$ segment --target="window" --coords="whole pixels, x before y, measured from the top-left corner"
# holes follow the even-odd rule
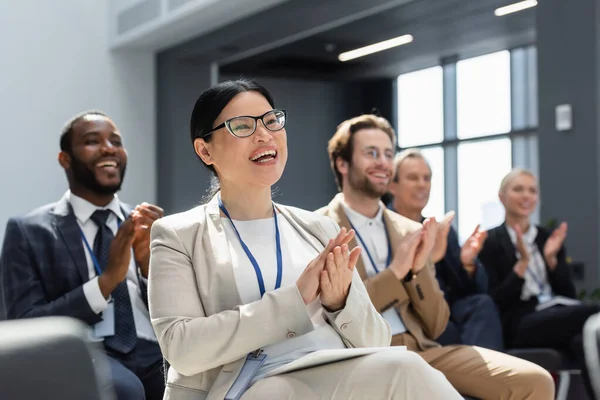
[[[441,142],[443,138],[443,68],[438,66],[414,72],[400,75],[397,81],[398,103],[398,142],[400,147],[404,148]]]
[[[457,135],[459,139],[478,137],[501,133],[511,132],[511,80],[510,51],[503,51],[460,61],[456,65],[457,114]]]
[[[459,239],[462,244],[471,234],[479,223],[483,229],[488,229],[499,225],[504,219],[504,209],[498,198],[498,192],[501,179],[512,169],[511,138],[503,138],[478,142],[462,143],[458,145],[458,193]]]
[[[435,216],[439,221],[445,212],[445,191],[444,184],[445,180],[444,173],[444,149],[440,146],[438,147],[426,148],[421,150],[423,155],[430,165],[432,172],[431,191],[429,201],[427,205],[422,211],[422,215],[426,217]]]
[[[445,65],[400,75],[397,80],[397,120],[398,141],[400,148],[419,147],[432,168],[432,186],[429,202],[423,211],[424,216],[442,217],[446,211],[457,210],[457,215],[453,225],[457,228],[460,242],[466,240],[479,223],[484,230],[499,225],[504,219],[504,209],[498,198],[498,191],[501,180],[513,166],[525,167],[537,173],[537,53],[534,45],[507,50],[455,62],[449,59]],[[532,217],[534,222],[539,221],[539,207]]]

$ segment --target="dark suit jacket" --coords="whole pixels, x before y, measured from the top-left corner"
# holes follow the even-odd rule
[[[461,299],[474,294],[487,293],[488,287],[488,278],[484,267],[478,259],[475,260],[476,267],[476,271],[472,279],[463,267],[460,258],[461,248],[458,241],[458,236],[455,230],[451,228],[448,234],[447,243],[447,249],[444,258],[436,263],[436,277],[445,296],[446,300],[450,306],[457,300]]]
[[[82,285],[89,280],[88,267],[82,242],[80,230],[70,204],[64,197],[59,202],[41,207],[20,218],[11,218],[7,223],[2,251],[0,258],[0,287],[5,313],[4,319],[13,319],[48,316],[68,316],[80,319],[91,325],[101,321],[101,315],[93,312],[84,294]],[[144,301],[147,302],[147,291],[144,281],[140,279]],[[126,217],[131,211],[129,207],[122,204],[123,213]]]
[[[524,279],[513,273],[513,268],[517,261],[516,249],[511,240],[506,226],[503,224],[493,229],[488,231],[488,237],[479,256],[487,271],[489,282],[489,292],[495,301],[500,312],[508,345],[520,321],[524,316],[534,312],[538,302],[537,298],[533,297],[526,301],[520,300]],[[554,294],[575,299],[576,293],[569,266],[566,262],[566,252],[563,246],[557,255],[558,263],[554,271],[551,271],[545,261],[548,278]],[[538,225],[538,234],[535,240],[539,250],[542,255],[544,246],[552,232]]]

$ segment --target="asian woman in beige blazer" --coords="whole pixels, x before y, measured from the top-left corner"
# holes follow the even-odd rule
[[[254,82],[241,80],[221,83],[202,94],[196,102],[191,119],[191,137],[195,151],[205,165],[215,173],[221,187],[208,203],[183,213],[165,217],[152,225],[151,262],[149,281],[150,316],[162,351],[170,365],[165,399],[174,400],[240,398],[245,399],[461,399],[441,373],[431,367],[418,355],[400,348],[390,348],[390,327],[374,308],[362,282],[354,270],[361,249],[347,247],[355,232],[340,228],[330,219],[307,211],[272,203],[270,187],[280,179],[287,159],[286,111],[275,109],[270,93]],[[359,353],[361,348],[379,348]]]

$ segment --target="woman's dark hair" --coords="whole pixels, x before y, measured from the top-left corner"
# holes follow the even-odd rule
[[[204,137],[205,134],[213,129],[215,121],[224,109],[235,96],[243,92],[254,91],[262,95],[268,102],[273,109],[274,107],[274,102],[270,93],[262,86],[253,80],[240,79],[222,82],[202,93],[197,100],[193,109],[190,122],[190,135],[192,143],[198,138],[203,138],[206,142],[210,142],[214,133]],[[201,159],[204,166],[208,168],[213,174],[213,178],[208,196],[212,197],[220,190],[217,173],[214,166],[205,164]]]

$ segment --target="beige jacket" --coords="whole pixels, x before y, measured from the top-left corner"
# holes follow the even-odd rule
[[[421,351],[440,346],[434,340],[442,334],[447,325],[449,317],[449,309],[435,276],[435,265],[431,262],[410,282],[405,283],[397,279],[391,270],[387,269],[370,278],[366,275],[366,270],[361,256],[357,263],[357,269],[367,289],[375,308],[381,312],[393,307],[398,311],[408,332],[394,337],[393,345],[406,345],[409,350]],[[383,218],[389,234],[393,255],[397,252],[402,237],[422,225],[384,207]],[[338,194],[328,205],[318,210],[320,214],[330,217],[342,227],[352,229],[343,207],[343,194]],[[349,245],[351,248],[357,245],[355,238]]]
[[[170,400],[223,399],[239,373],[247,354],[258,349],[314,330],[313,325],[307,314],[304,302],[296,286],[292,285],[265,294],[261,300],[243,305],[236,287],[229,248],[216,196],[207,204],[182,213],[165,217],[153,224],[151,235],[151,252],[149,284],[149,303],[151,320],[163,354],[170,364],[165,398]],[[332,321],[324,312],[324,317],[339,334],[348,347],[370,347],[389,346],[391,339],[390,327],[374,307],[359,276],[355,274],[345,307]],[[276,204],[277,210],[317,251],[321,252],[329,239],[335,237],[340,228],[331,219],[306,211]]]

